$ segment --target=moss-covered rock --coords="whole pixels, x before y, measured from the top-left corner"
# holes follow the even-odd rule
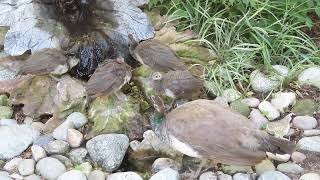
[[[8,97],[5,95],[0,95],[0,106],[7,106],[8,104]]]
[[[0,106],[0,119],[10,119],[12,117],[13,113],[13,111],[11,107],[7,106]]]
[[[238,112],[243,115],[243,116],[248,117],[251,111],[251,110],[246,104],[242,103],[239,101],[235,101],[230,104],[231,109],[232,109]]]
[[[311,99],[301,99],[303,100],[298,100],[294,106],[292,110],[292,112],[299,116],[307,115],[312,116],[315,111],[316,113],[319,105],[313,100]]]
[[[97,98],[91,105],[88,114],[89,121],[93,122],[93,128],[90,133],[90,137],[101,133],[127,133],[128,129],[128,125],[130,120],[136,117],[139,112],[139,103],[137,103],[137,100],[129,96],[123,99],[118,99],[116,96],[111,95],[107,96],[102,96]]]

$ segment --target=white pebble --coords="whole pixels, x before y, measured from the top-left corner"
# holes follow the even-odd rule
[[[209,172],[205,172],[200,175],[199,180],[218,180],[218,178],[214,172],[210,171]]]
[[[313,129],[311,130],[304,130],[303,135],[304,136],[319,136],[320,134],[320,129]]]
[[[43,158],[46,157],[46,153],[44,149],[40,146],[36,145],[33,145],[31,148],[32,155],[35,161],[38,161]]]
[[[267,101],[264,101],[259,104],[259,109],[262,113],[263,114],[271,121],[276,119],[280,117],[280,113],[271,103]]]
[[[7,162],[3,168],[5,171],[12,172],[16,170],[17,170],[17,168],[19,164],[22,160],[22,158],[18,157],[17,158],[13,158],[13,159]]]
[[[294,127],[301,128],[299,129],[309,130],[315,128],[318,124],[317,120],[313,117],[309,116],[298,116],[294,118],[292,122]]]
[[[18,170],[21,175],[26,176],[33,174],[35,169],[35,161],[32,159],[24,159],[21,161],[20,162],[18,166]]]
[[[72,122],[74,125],[76,129],[78,129],[85,125],[88,121],[88,118],[87,120],[86,116],[79,112],[75,112],[71,114],[67,117],[66,121]]]
[[[258,107],[259,103],[260,105],[260,100],[256,98],[250,97],[252,98],[246,98],[241,100],[241,103],[245,104],[250,107],[255,108],[253,107]]]
[[[307,173],[303,175],[298,179],[301,180],[320,180],[320,174],[314,173]]]
[[[283,113],[285,109],[286,109],[291,105],[293,105],[296,101],[296,97],[295,93],[291,92],[283,93],[284,92],[279,92],[275,94],[271,101],[272,105],[278,110]]]
[[[291,156],[292,161],[295,163],[301,163],[302,162],[307,158],[306,155],[302,154],[304,153],[297,152],[293,152]]]
[[[24,180],[41,180],[43,179],[39,176],[34,174],[26,177],[24,177]]]
[[[10,177],[15,179],[16,180],[23,180],[24,179],[23,176],[20,175],[16,173],[12,174],[11,173]]]
[[[68,121],[66,120],[53,131],[52,135],[55,139],[60,140],[66,141],[67,139],[67,135],[68,129],[73,129],[74,127],[74,125],[72,121]]]
[[[95,170],[91,172],[90,173],[88,177],[88,180],[105,180],[106,178],[106,177],[105,173],[99,170]]]
[[[138,174],[134,172],[117,172],[119,173],[115,173],[108,176],[106,180],[143,180],[141,176]]]
[[[60,176],[59,176],[57,180],[87,180],[86,176],[81,171],[77,170],[72,170],[67,172],[66,172]]]
[[[82,133],[77,130],[73,129],[68,129],[67,137],[67,141],[71,147],[75,148],[80,146],[83,140],[83,136]]]

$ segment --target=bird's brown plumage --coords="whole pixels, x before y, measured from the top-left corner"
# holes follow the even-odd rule
[[[154,71],[167,72],[171,70],[187,70],[187,67],[175,53],[171,48],[157,40],[147,40],[141,42],[135,46],[131,46],[130,48],[130,52],[133,57],[142,64],[146,66],[147,66]]]
[[[162,135],[167,136],[169,133],[180,141],[189,145],[203,157],[227,164],[244,165],[254,165],[266,158],[266,152],[274,152],[280,150],[290,154],[294,149],[294,145],[290,142],[285,140],[276,138],[268,134],[264,131],[258,130],[250,120],[226,107],[219,105],[212,101],[200,99],[182,105],[172,111],[166,115],[166,120],[161,129]]]
[[[68,58],[64,55],[62,51],[55,49],[44,49],[40,51],[33,54],[23,63],[22,64],[19,70],[19,74],[26,75],[24,74],[42,75],[49,74],[55,71],[58,66],[64,66],[68,69]]]
[[[86,89],[88,94],[93,97],[96,97],[102,95],[108,95],[120,89],[125,84],[129,82],[131,78],[131,67],[124,62],[123,62],[112,61],[107,63],[103,64],[99,67],[96,70],[89,80],[86,85]]]
[[[197,78],[194,76],[188,71],[181,71],[177,70],[179,71],[170,71],[167,73],[163,74],[161,80],[152,80],[152,84],[154,89],[159,93],[161,94],[165,94],[168,96],[171,96],[168,94],[166,94],[166,90],[168,91],[168,90],[175,96],[171,98],[191,98],[200,94],[201,90],[203,87],[203,82],[201,79]]]

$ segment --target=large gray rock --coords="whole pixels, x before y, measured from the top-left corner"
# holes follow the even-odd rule
[[[313,137],[305,137],[299,140],[297,144],[297,148],[298,147],[303,150],[313,151],[318,152],[320,152],[320,136],[315,136]]]
[[[55,180],[61,175],[66,172],[66,169],[64,165],[58,160],[54,158],[48,157],[42,159],[37,163],[36,168],[37,172],[44,178],[48,179],[49,180]]]
[[[134,172],[117,172],[119,173],[115,173],[108,176],[106,180],[143,180],[141,176],[138,174]]]
[[[257,179],[260,180],[292,180],[289,177],[282,173],[278,171],[268,171],[260,175],[261,176]]]
[[[66,172],[60,176],[59,176],[58,180],[87,180],[86,176],[80,171],[76,170],[72,170],[67,172]]]
[[[129,139],[126,135],[122,134],[103,134],[105,135],[100,135],[95,137],[87,142],[86,147],[92,160],[97,163],[101,165],[106,171],[113,171],[117,169],[121,164],[125,154],[129,145]]]
[[[307,69],[306,69],[300,74],[298,78],[298,82],[301,84],[306,84],[315,86],[319,88],[320,88],[320,67],[318,66],[314,66],[316,67],[311,67]]]
[[[178,172],[177,171],[170,168],[165,168],[167,169],[164,169],[160,171],[151,177],[150,180],[165,180],[163,179],[168,180],[180,180],[180,176]]]
[[[28,148],[30,144],[32,144],[35,139],[37,139],[40,134],[40,132],[34,128],[29,125],[13,125],[9,126],[0,126],[0,138],[1,136],[0,143],[0,159],[10,159],[21,154],[22,152]]]

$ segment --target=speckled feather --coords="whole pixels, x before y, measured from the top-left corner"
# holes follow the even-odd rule
[[[175,53],[171,48],[160,42],[156,40],[145,40],[147,41],[143,41],[136,46],[132,51],[131,49],[131,55],[138,61],[144,65],[147,66],[154,71],[167,72],[171,70],[187,70],[187,67]]]
[[[102,66],[98,67],[87,83],[86,86],[87,93],[92,96],[108,95],[122,88],[122,86],[129,82],[131,78],[131,67],[125,63],[121,63],[114,61],[100,65]]]
[[[203,81],[198,78],[197,78],[187,71],[169,71],[168,73],[164,74],[161,81],[153,81],[153,84],[156,89],[159,93],[164,94],[166,93],[166,90],[168,90],[175,96],[171,98],[191,98],[200,94],[203,87]],[[170,93],[165,95],[170,96]]]
[[[280,150],[290,153],[294,150],[294,146],[291,142],[281,139],[276,138],[261,130],[256,129],[254,125],[250,120],[236,112],[226,107],[221,106],[210,100],[195,100],[180,106],[167,114],[165,122],[161,128],[161,133],[165,136],[171,135],[180,141],[186,143],[203,157],[227,164],[242,165],[254,165],[266,158],[266,152],[274,152]]]
[[[33,54],[21,65],[19,70],[19,74],[26,75],[24,74],[42,75],[49,74],[53,72],[60,65],[64,66],[68,66],[68,61],[67,63],[68,58],[64,55],[62,51],[55,49],[44,49],[41,51]]]

